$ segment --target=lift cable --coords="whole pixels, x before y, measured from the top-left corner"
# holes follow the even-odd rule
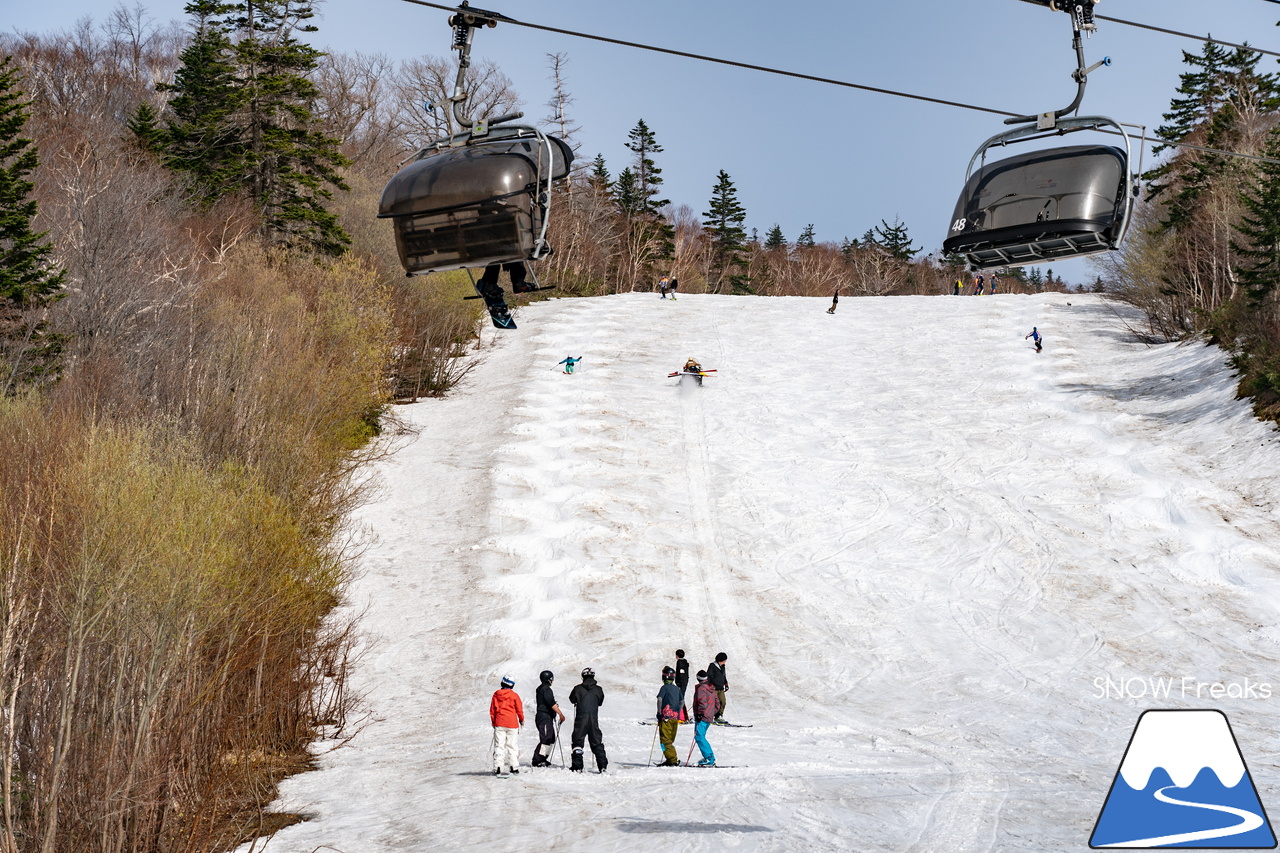
[[[1245,44],[1241,44],[1215,39],[1210,36],[1202,36],[1127,20],[1105,16],[1094,12],[1094,18],[1100,20],[1190,39],[1202,42],[1209,42],[1227,47],[1241,49],[1272,56],[1280,57],[1280,52],[1270,51]],[[1025,3],[1044,6],[1034,0],[1020,0]],[[1280,3],[1280,0],[1269,0],[1269,2]]]
[[[815,82],[970,110],[1016,118],[1019,113],[865,85],[765,66],[698,54],[517,20],[479,9],[467,7],[467,13],[478,18],[578,38],[603,42],[632,48]],[[1152,144],[1191,149],[1220,155],[1280,164],[1277,159],[1153,138],[1146,139]],[[412,4],[456,13],[459,7],[434,3],[427,0],[403,0]],[[1127,126],[1137,128],[1142,125],[1123,123]],[[1112,134],[1116,131],[1100,131]]]

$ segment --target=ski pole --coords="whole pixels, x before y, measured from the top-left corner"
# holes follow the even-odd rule
[[[655,748],[659,729],[655,725],[655,732],[653,742],[651,745],[651,749],[648,761],[648,765],[652,765],[652,760],[654,748]]]
[[[561,721],[557,723],[556,732],[556,737],[557,745],[559,749],[561,757],[561,769],[564,769],[565,766],[563,750],[563,744],[560,735],[560,731],[563,721],[562,719]]]
[[[688,766],[690,761],[692,752],[695,744],[696,744],[696,728],[695,730],[695,736],[691,743],[690,748],[685,761],[685,766]]]

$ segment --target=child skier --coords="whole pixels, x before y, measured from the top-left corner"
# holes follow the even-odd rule
[[[567,357],[567,358],[558,363],[565,365],[564,374],[573,374],[576,363],[582,360],[582,357]]]
[[[1024,340],[1028,338],[1032,338],[1034,342],[1036,351],[1038,353],[1042,351],[1042,338],[1035,327],[1033,327],[1032,331],[1025,336],[1024,335]]]
[[[681,714],[680,718],[682,722],[689,722],[689,716],[686,704],[686,692],[689,680],[690,665],[683,649],[676,649],[675,683],[680,692],[681,702]]]
[[[674,743],[680,722],[680,692],[674,682],[676,671],[669,666],[665,666],[662,671],[663,684],[657,696],[657,720],[659,727],[659,738],[665,760],[658,766],[679,766],[678,755],[674,747]]]
[[[722,713],[722,708],[714,685],[709,683],[707,671],[698,671],[697,676],[697,686],[694,693],[693,708],[695,723],[695,740],[703,757],[697,766],[715,766],[714,752],[706,738],[706,733],[710,726]]]
[[[551,766],[549,758],[556,740],[556,715],[561,725],[565,720],[565,716],[558,707],[552,688],[554,675],[550,670],[540,673],[540,684],[536,693],[536,710],[535,721],[539,734],[540,741],[531,762],[534,767]]]
[[[513,774],[518,774],[518,732],[524,721],[522,702],[513,689],[515,682],[510,676],[503,676],[499,690],[494,693],[491,700],[490,715],[493,728],[493,750],[494,776],[500,776],[504,765],[509,766]]]

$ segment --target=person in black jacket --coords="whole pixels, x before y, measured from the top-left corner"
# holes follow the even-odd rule
[[[583,750],[584,741],[589,740],[591,749],[596,761],[597,770],[602,773],[606,771],[608,763],[598,722],[598,710],[604,700],[604,691],[595,681],[594,672],[591,668],[585,668],[582,672],[582,682],[571,690],[569,699],[576,709],[572,740],[572,748],[571,770],[581,773],[584,769]]]
[[[556,739],[556,722],[555,717],[559,717],[559,723],[563,723],[566,718],[557,705],[552,687],[554,675],[550,670],[540,673],[541,683],[536,692],[536,711],[535,720],[540,742],[534,753],[531,763],[533,767],[550,766],[550,759]]]
[[[689,678],[690,666],[683,650],[679,648],[676,652],[675,675],[675,683],[680,692],[681,700],[681,721],[688,721],[689,717],[685,697]]]
[[[728,684],[726,671],[727,653],[721,652],[716,655],[714,662],[707,667],[708,680],[715,687],[721,708],[715,718],[715,722],[724,722],[724,713],[727,706],[727,694]]]

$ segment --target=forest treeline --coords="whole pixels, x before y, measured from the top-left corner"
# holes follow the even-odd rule
[[[1205,43],[1199,53],[1184,52],[1185,70],[1158,131],[1157,166],[1144,175],[1144,189],[1126,245],[1095,262],[1104,289],[1140,309],[1146,318],[1146,334],[1151,340],[1166,341],[1207,335],[1231,351],[1240,374],[1240,395],[1252,397],[1258,415],[1275,420],[1280,414],[1280,327],[1276,289],[1280,279],[1280,76],[1261,67],[1262,55],[1250,50]],[[1262,159],[1228,156],[1222,152],[1234,152]],[[1170,144],[1187,143],[1210,151]]]

